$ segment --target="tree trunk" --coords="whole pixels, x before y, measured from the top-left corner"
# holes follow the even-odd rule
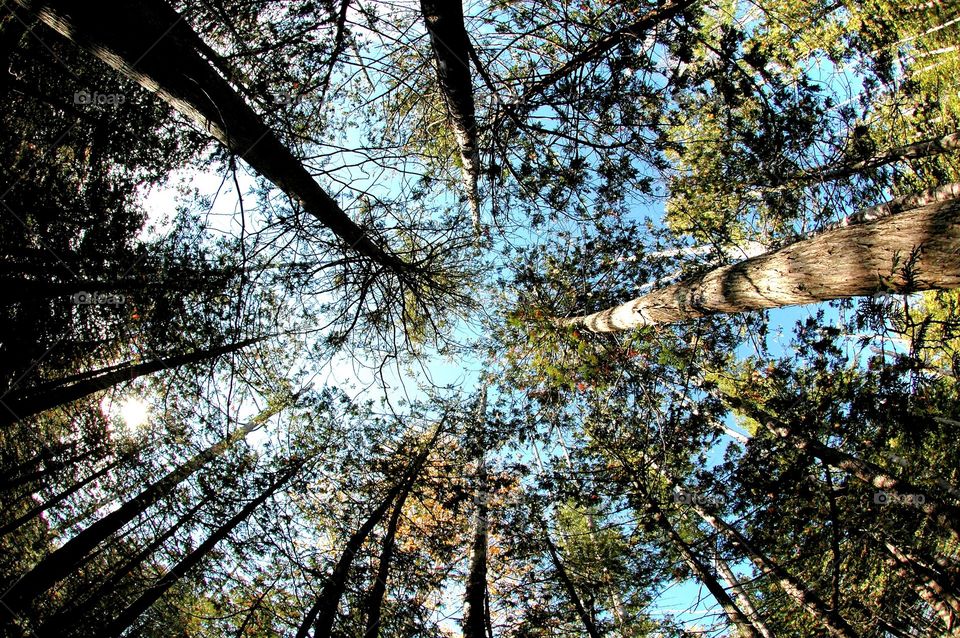
[[[413,483],[409,481],[398,497],[391,514],[383,541],[376,577],[366,602],[366,620],[364,634],[364,638],[378,638],[380,631],[380,625],[382,614],[382,605],[386,592],[386,585],[389,574],[390,565],[395,547],[395,535],[403,507]]]
[[[834,610],[828,609],[821,599],[801,582],[772,559],[759,551],[737,530],[718,517],[711,514],[698,505],[691,503],[692,509],[712,528],[726,537],[736,547],[745,553],[748,557],[763,573],[773,575],[782,589],[834,636],[838,638],[856,638],[860,635]]]
[[[816,168],[805,171],[795,177],[802,181],[828,181],[851,176],[861,172],[900,161],[933,156],[953,151],[960,149],[960,134],[953,133],[938,138],[934,138],[894,148],[865,159],[833,166]]]
[[[245,161],[256,171],[293,199],[302,203],[304,209],[333,231],[348,249],[353,249],[399,275],[409,271],[408,265],[373,241],[316,182],[310,174],[258,115],[199,53],[206,48],[201,39],[175,10],[161,0],[92,0],[82,3],[65,0],[16,0],[18,4],[56,31],[110,66],[154,93]]]
[[[436,64],[438,85],[448,113],[448,120],[459,147],[466,196],[471,211],[474,230],[479,238],[482,233],[479,205],[478,180],[480,172],[480,165],[474,97],[469,62],[471,46],[464,22],[463,8],[460,0],[420,0],[421,10],[429,35]]]
[[[63,386],[50,388],[36,393],[29,388],[21,392],[10,392],[3,402],[5,409],[0,416],[0,426],[7,425],[53,408],[73,402],[94,393],[108,389],[120,383],[163,370],[214,359],[223,355],[238,351],[250,345],[263,341],[267,337],[258,337],[208,349],[163,358],[147,362],[119,368],[110,367],[107,372]]]
[[[548,529],[545,523],[543,523],[544,533],[544,539],[553,564],[558,576],[566,591],[575,609],[577,614],[584,626],[585,631],[590,638],[602,638],[600,633],[583,603],[574,585],[566,571],[560,558],[558,550],[550,538]]]
[[[101,581],[97,586],[85,599],[72,605],[68,605],[46,620],[42,626],[35,632],[38,638],[54,638],[66,628],[81,625],[84,616],[108,598],[117,588],[126,576],[150,557],[203,507],[207,501],[203,499],[187,511],[170,527]]]
[[[686,543],[667,518],[665,514],[643,489],[643,496],[646,502],[645,507],[658,527],[663,531],[680,553],[684,561],[693,573],[707,588],[726,614],[730,622],[737,630],[742,638],[762,638],[750,621],[739,608],[706,565],[697,557],[688,543]]]
[[[743,611],[753,625],[763,638],[774,638],[773,634],[764,622],[762,618],[754,607],[749,595],[744,589],[736,576],[732,571],[725,560],[720,556],[719,551],[715,557],[715,563],[717,570],[721,577],[727,584],[728,588],[733,592],[738,605]]]
[[[301,465],[295,464],[290,468],[283,472],[271,482],[269,486],[255,499],[249,503],[202,543],[149,587],[98,635],[110,638],[117,638],[132,625],[134,621],[154,604],[164,593],[193,568],[222,540],[288,481],[300,471]]]
[[[485,459],[481,456],[477,473],[475,492],[475,513],[474,530],[468,578],[465,588],[465,611],[463,621],[463,638],[486,638],[486,630],[489,623],[486,604],[487,590],[487,553],[488,533],[487,474]]]
[[[560,326],[583,326],[594,332],[609,332],[677,322],[719,313],[735,313],[811,303],[883,292],[909,292],[933,289],[953,289],[960,285],[960,199],[930,205],[867,224],[831,230],[772,252],[714,270],[640,297],[619,306],[588,315],[554,320]]]
[[[442,422],[436,429],[428,442],[401,479],[390,491],[384,500],[370,515],[357,531],[350,537],[344,550],[334,568],[332,575],[321,591],[315,602],[302,621],[296,634],[296,638],[306,638],[313,626],[313,638],[329,638],[336,616],[340,600],[346,588],[346,582],[354,559],[373,528],[380,522],[391,505],[401,493],[409,490],[432,450],[433,444],[441,432]]]
[[[276,408],[268,408],[249,424],[241,427],[224,440],[211,446],[195,456],[186,463],[173,470],[112,512],[89,526],[43,559],[17,581],[0,599],[4,604],[0,606],[0,617],[7,614],[15,614],[29,607],[32,602],[51,587],[71,573],[90,551],[174,490],[181,482],[250,433],[276,412]]]
[[[0,537],[15,531],[21,526],[35,517],[65,500],[87,485],[105,475],[119,465],[130,459],[133,455],[126,455],[116,459],[73,485],[69,488],[46,500],[31,507],[22,515],[0,527]]]
[[[907,552],[902,550],[888,541],[883,541],[884,548],[890,555],[890,562],[897,570],[903,576],[914,582],[918,595],[935,611],[942,621],[949,636],[960,637],[960,626],[957,622],[957,616],[960,612],[960,601],[951,587],[944,585],[942,577]]]

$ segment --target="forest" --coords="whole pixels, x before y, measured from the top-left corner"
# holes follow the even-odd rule
[[[569,638],[922,638],[960,634],[960,2],[950,0],[298,0],[7,0],[0,5],[0,635],[12,638]]]

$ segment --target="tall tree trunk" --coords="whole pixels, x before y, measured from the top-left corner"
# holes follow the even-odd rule
[[[324,586],[313,605],[302,621],[296,634],[296,638],[306,638],[313,627],[313,638],[329,638],[336,616],[340,600],[346,588],[346,583],[354,558],[373,529],[383,518],[388,509],[401,493],[410,489],[410,485],[415,481],[433,448],[433,443],[440,434],[443,422],[437,427],[424,448],[414,460],[399,482],[392,488],[383,501],[370,515],[357,531],[349,538],[345,548],[334,568],[330,578]]]
[[[119,465],[130,459],[133,455],[129,454],[117,458],[99,470],[92,473],[88,476],[50,498],[34,505],[21,515],[0,527],[0,537],[15,531],[21,526],[52,507],[56,506],[87,485],[102,477]]]
[[[691,571],[705,586],[724,611],[730,622],[737,630],[742,638],[762,638],[750,621],[732,599],[707,566],[696,555],[690,546],[679,534],[660,507],[656,504],[649,494],[642,486],[638,484],[645,502],[644,506],[656,525],[661,529],[679,553]]]
[[[300,471],[301,467],[298,463],[292,466],[273,479],[270,484],[257,498],[250,502],[218,529],[202,543],[145,590],[139,597],[119,614],[99,635],[108,638],[117,638],[132,625],[134,621],[154,604],[164,593],[206,557],[212,549],[268,499]]]
[[[121,73],[154,93],[215,138],[233,153],[241,157],[256,171],[293,199],[302,203],[305,210],[334,232],[348,249],[352,249],[398,274],[409,271],[408,265],[373,241],[316,182],[310,174],[258,115],[199,52],[207,47],[181,16],[162,0],[90,0],[81,4],[68,0],[16,0],[19,4],[53,29]]]
[[[953,289],[960,285],[960,202],[953,200],[926,206],[866,224],[831,230],[772,252],[720,268],[640,297],[621,305],[588,315],[554,320],[561,326],[583,326],[594,332],[609,332],[677,322],[719,313],[736,313],[888,292],[909,292],[933,289]]]
[[[77,400],[100,391],[106,390],[123,382],[163,370],[214,359],[218,357],[238,351],[250,345],[263,341],[267,337],[258,337],[216,347],[168,357],[118,368],[111,367],[107,372],[69,384],[57,387],[50,387],[34,394],[29,387],[25,391],[8,393],[2,402],[5,409],[0,415],[0,427],[31,416]]]
[[[485,638],[489,621],[486,604],[487,592],[488,495],[487,472],[485,461],[482,454],[478,464],[475,488],[474,529],[468,576],[465,589],[465,610],[463,622],[463,638]]]
[[[913,556],[888,541],[884,541],[883,546],[890,556],[890,562],[901,575],[914,583],[918,594],[937,614],[943,622],[948,635],[955,637],[960,636],[960,625],[957,621],[960,613],[960,600],[952,587],[944,584],[942,576]]]
[[[602,638],[600,633],[583,603],[561,560],[558,550],[550,537],[546,523],[543,523],[544,533],[544,541],[546,545],[556,572],[582,623],[587,634],[591,638]]]
[[[893,148],[862,160],[842,163],[838,165],[820,167],[804,171],[793,178],[803,181],[829,181],[851,176],[861,172],[900,161],[933,156],[953,151],[960,149],[960,134],[953,133],[947,135]]]
[[[738,606],[742,609],[752,624],[763,638],[774,638],[773,634],[767,626],[760,615],[754,607],[748,592],[744,589],[736,576],[725,561],[718,552],[715,557],[715,564],[718,572],[729,588],[733,593]]]
[[[378,567],[374,582],[365,604],[365,612],[366,618],[364,634],[364,638],[377,638],[380,632],[380,626],[382,615],[382,605],[386,592],[386,585],[389,574],[390,566],[395,547],[395,538],[396,532],[405,502],[413,485],[413,481],[408,481],[405,487],[398,497],[387,526],[378,563]]]
[[[204,498],[186,512],[170,527],[114,570],[108,577],[104,578],[88,596],[75,604],[68,604],[45,621],[43,625],[35,632],[38,638],[54,638],[66,628],[80,626],[85,615],[102,603],[116,590],[124,578],[151,556],[201,509],[208,501]]]
[[[764,573],[772,575],[784,591],[834,636],[838,638],[855,638],[860,635],[834,610],[830,610],[816,594],[771,558],[761,552],[733,527],[696,504],[691,504],[692,509],[712,528],[723,535],[736,547],[745,553],[750,560]]]
[[[420,0],[421,10],[430,38],[436,65],[438,85],[446,107],[449,121],[459,148],[467,200],[471,211],[474,230],[479,239],[482,232],[479,205],[478,181],[480,172],[479,148],[472,81],[469,64],[471,46],[464,22],[463,8],[460,0]]]
[[[109,514],[89,526],[44,558],[25,574],[6,592],[0,598],[0,619],[5,615],[14,615],[29,607],[32,601],[71,573],[90,551],[174,490],[179,484],[213,459],[218,456],[258,427],[277,411],[272,407],[259,415],[250,423],[238,429],[225,439],[211,446],[170,472]]]

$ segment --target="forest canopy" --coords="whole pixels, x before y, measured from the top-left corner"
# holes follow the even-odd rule
[[[960,6],[950,0],[903,3],[886,0],[501,0],[450,4],[435,0],[11,0],[0,11],[0,374],[0,626],[7,637],[250,637],[679,638],[688,636],[886,638],[960,635]]]

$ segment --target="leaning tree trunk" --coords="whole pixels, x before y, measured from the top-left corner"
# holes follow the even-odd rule
[[[49,387],[49,383],[45,385],[45,389],[38,391],[28,388],[22,391],[8,393],[2,402],[4,409],[0,416],[0,426],[7,425],[53,408],[70,403],[100,391],[106,390],[121,383],[163,370],[210,360],[238,351],[250,345],[263,341],[267,337],[258,337],[203,350],[186,353],[117,368],[111,366],[108,371],[76,382],[56,387]]]
[[[137,599],[126,608],[97,635],[109,638],[117,638],[133,624],[136,619],[150,608],[160,597],[206,557],[215,546],[223,540],[241,523],[245,520],[261,505],[299,472],[302,467],[298,464],[294,464],[274,479],[264,491],[219,528],[202,543],[145,590]]]
[[[727,583],[728,587],[733,593],[737,603],[763,638],[773,638],[775,637],[753,605],[752,601],[749,594],[744,588],[725,560],[720,556],[718,551],[714,561],[718,572],[722,579]]]
[[[296,638],[306,638],[313,627],[313,638],[329,638],[332,630],[341,598],[346,589],[347,580],[354,559],[374,527],[382,520],[386,512],[401,493],[408,491],[418,475],[432,450],[434,442],[441,432],[442,423],[437,427],[422,451],[413,461],[401,479],[390,491],[382,502],[370,515],[357,531],[349,538],[346,546],[334,568],[330,578],[321,591],[314,604],[306,614],[297,631]]]
[[[46,620],[42,626],[35,632],[38,638],[54,638],[68,628],[84,626],[83,619],[86,614],[104,602],[119,586],[124,579],[161,547],[206,504],[209,497],[205,497],[183,514],[175,523],[105,577],[97,585],[84,599],[66,605]]]
[[[364,633],[364,638],[378,638],[380,631],[380,626],[382,615],[382,605],[386,592],[386,586],[393,554],[395,549],[395,536],[404,505],[413,483],[409,481],[399,496],[388,521],[386,533],[384,537],[375,580],[366,601],[366,619]]]
[[[762,573],[773,575],[783,591],[791,597],[819,623],[833,635],[839,638],[856,638],[860,635],[834,610],[828,609],[826,605],[816,594],[780,565],[756,549],[740,532],[720,518],[694,503],[694,498],[685,498],[697,515],[713,529],[726,537],[733,546],[743,551]],[[657,471],[673,489],[679,490],[682,495],[689,496],[683,488],[652,459],[646,459],[647,463]],[[636,486],[642,490],[642,484],[635,479]]]
[[[861,160],[847,162],[836,165],[820,167],[806,170],[793,177],[800,181],[829,181],[851,176],[861,172],[905,160],[934,156],[960,149],[960,134],[952,133],[947,135],[897,147]]]
[[[735,396],[724,394],[724,399],[732,408],[750,416],[773,434],[794,445],[797,449],[807,452],[824,463],[840,469],[877,489],[895,497],[898,502],[914,507],[919,510],[931,521],[949,532],[954,540],[960,539],[960,508],[938,498],[927,490],[906,480],[894,477],[880,466],[824,444],[810,437],[798,433],[783,423],[774,423],[770,416],[761,410],[752,407]]]
[[[730,622],[737,630],[742,638],[762,638],[751,622],[736,604],[711,571],[696,555],[688,543],[682,538],[661,509],[644,490],[645,506],[647,511],[652,517],[654,522],[664,533],[677,550],[691,571],[705,586],[724,611]]]
[[[590,638],[601,638],[601,634],[592,619],[581,599],[563,564],[557,548],[550,538],[549,530],[544,522],[544,541],[546,545],[557,575],[564,587],[586,632]]]
[[[948,589],[944,588],[938,576],[931,570],[921,565],[910,555],[888,541],[883,541],[884,548],[889,554],[887,563],[896,570],[897,574],[913,583],[919,597],[927,603],[940,618],[948,635],[954,637],[960,636],[960,627],[957,623],[957,614],[960,609],[957,598]]]
[[[471,46],[464,22],[463,8],[460,0],[421,0],[421,11],[429,34],[436,65],[438,85],[447,110],[448,120],[459,147],[463,179],[468,204],[471,210],[473,226],[479,240],[482,233],[479,205],[478,181],[480,172],[479,150],[474,98],[469,63]]]
[[[615,307],[588,315],[554,320],[560,326],[583,326],[594,332],[611,332],[677,322],[720,313],[736,313],[888,292],[909,292],[933,289],[952,289],[960,286],[960,199],[937,203],[865,224],[831,230],[780,249],[679,282]]]
[[[772,575],[785,593],[793,599],[832,635],[838,638],[856,638],[860,635],[835,610],[831,611],[817,595],[778,563],[758,550],[736,529],[721,519],[695,504],[691,504],[692,509],[712,528],[726,537],[732,545],[744,552],[751,561],[764,573]]]
[[[254,430],[277,411],[272,407],[259,415],[250,423],[238,429],[225,439],[209,447],[149,486],[144,490],[112,512],[89,526],[39,562],[0,597],[0,619],[5,615],[14,615],[29,607],[34,600],[71,573],[82,562],[89,552],[173,491],[179,484]]]
[[[69,0],[16,0],[18,4],[56,31],[110,66],[154,93],[249,164],[253,169],[293,199],[301,202],[305,210],[330,229],[345,245],[397,274],[409,271],[408,265],[373,241],[316,182],[311,175],[262,119],[200,54],[206,47],[202,40],[174,9],[161,0],[90,0],[80,3]]]
[[[59,504],[92,482],[104,476],[121,464],[132,458],[133,454],[127,454],[113,460],[102,468],[92,473],[69,487],[46,500],[36,503],[25,512],[16,518],[0,527],[0,538],[16,530],[21,526],[47,510]]]

